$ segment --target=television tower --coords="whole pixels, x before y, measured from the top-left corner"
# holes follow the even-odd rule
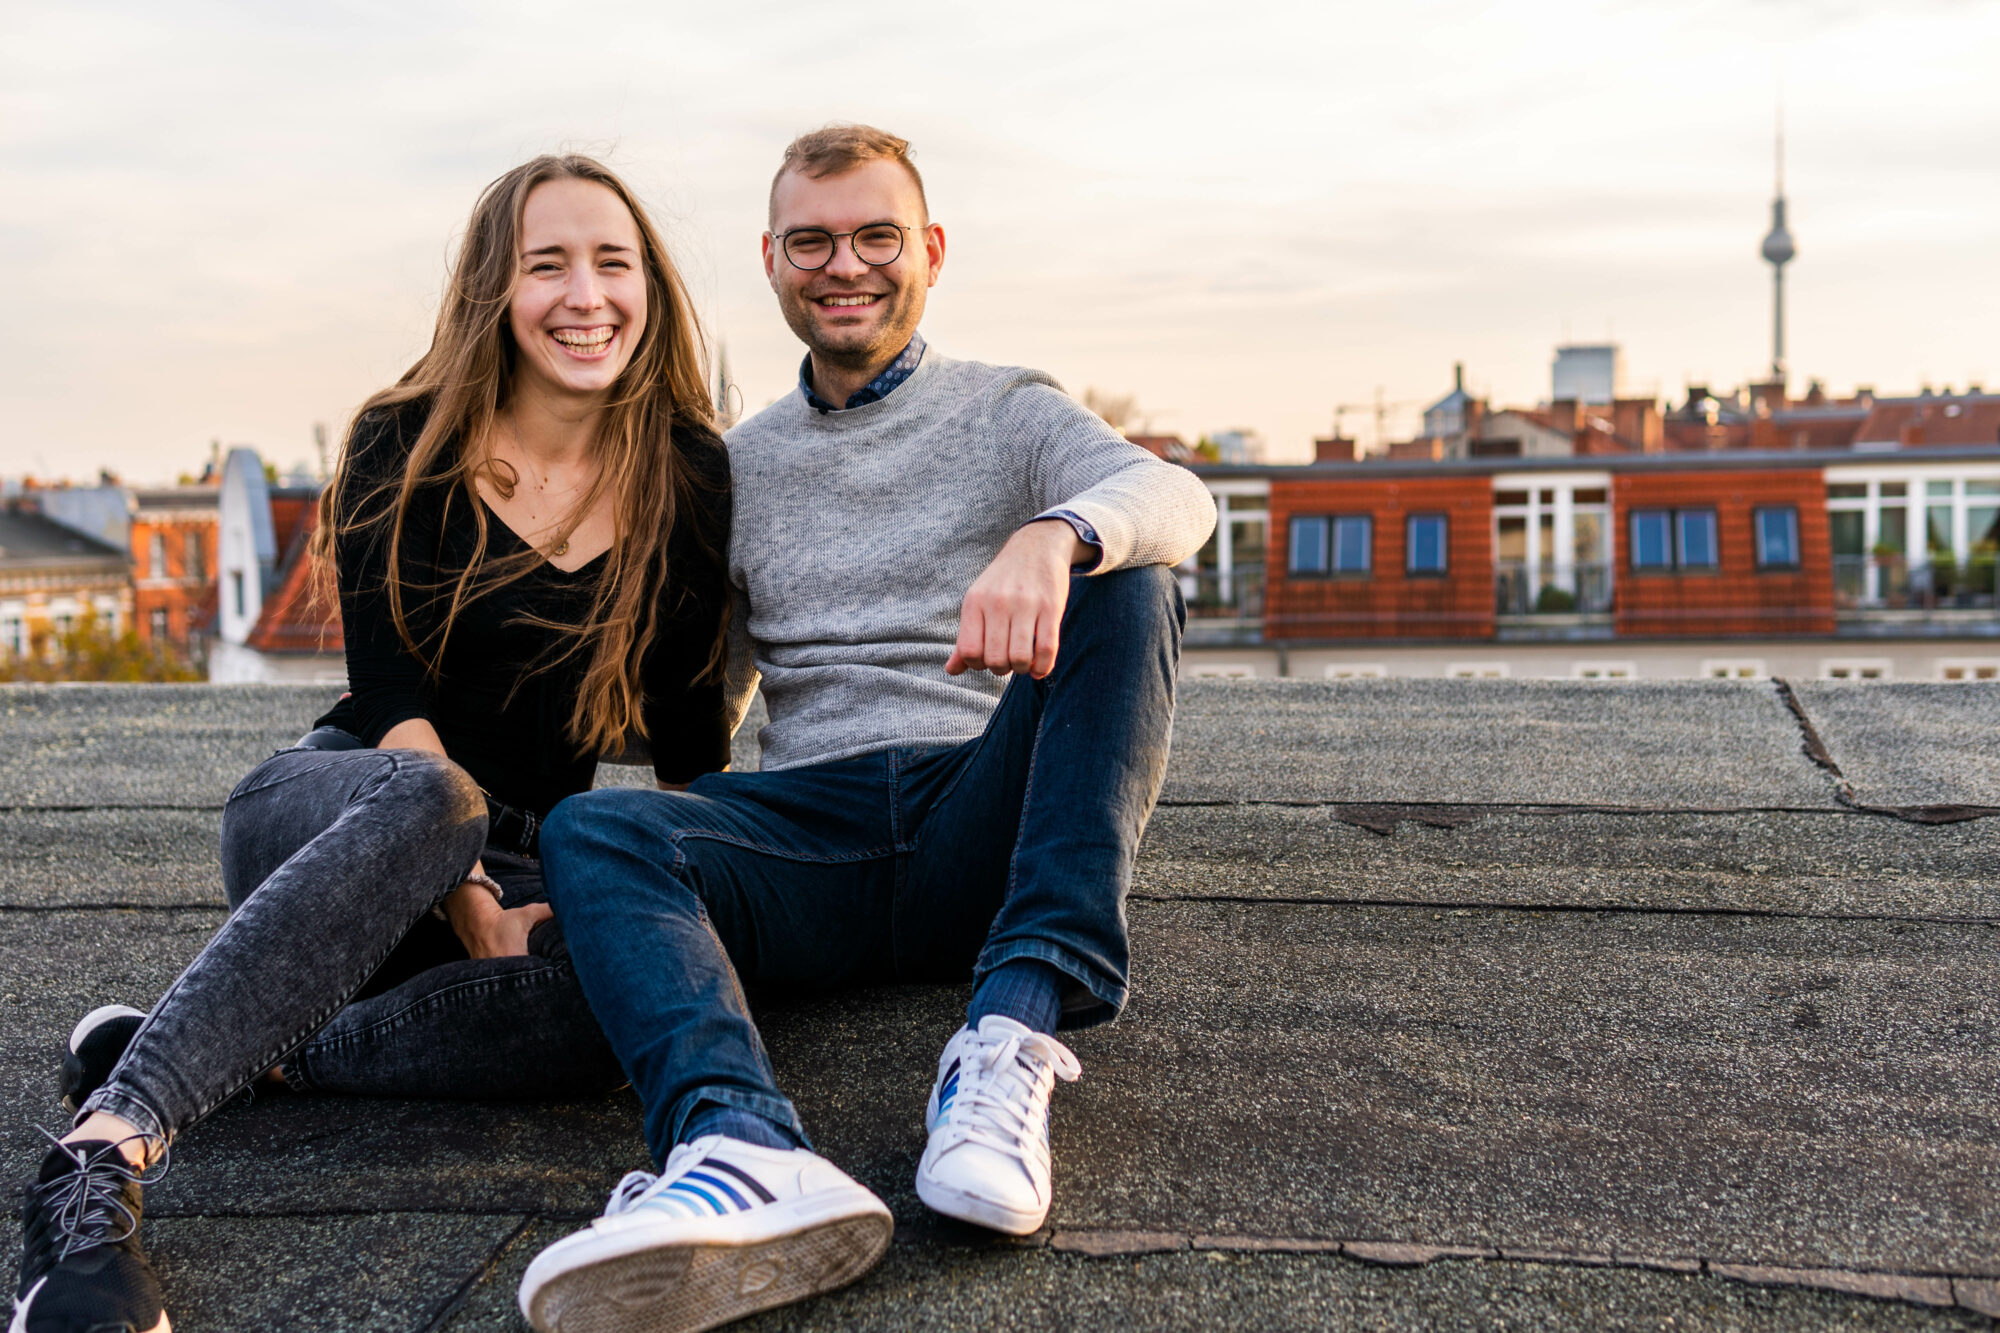
[[[1796,247],[1786,224],[1786,204],[1783,179],[1784,146],[1782,108],[1780,104],[1776,140],[1776,188],[1772,208],[1772,228],[1762,242],[1761,255],[1772,266],[1774,282],[1772,380],[1782,382],[1785,378],[1784,305],[1784,266],[1795,257]]]

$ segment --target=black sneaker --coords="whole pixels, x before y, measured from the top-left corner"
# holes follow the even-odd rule
[[[62,1106],[74,1116],[84,1101],[107,1081],[146,1016],[143,1012],[124,1005],[107,1005],[92,1011],[77,1024],[69,1039],[59,1075],[59,1090]]]
[[[56,1145],[44,1160],[37,1181],[26,1190],[22,1211],[23,1249],[21,1276],[8,1333],[171,1333],[158,1284],[141,1247],[137,1234],[142,1208],[139,1170],[130,1166],[114,1142],[88,1141]]]

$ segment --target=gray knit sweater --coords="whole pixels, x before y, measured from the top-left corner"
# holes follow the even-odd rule
[[[1005,682],[985,672],[945,675],[964,594],[1017,528],[1054,508],[1069,509],[1095,527],[1104,555],[1094,574],[1145,564],[1177,564],[1198,550],[1216,522],[1214,504],[1197,477],[1126,442],[1039,371],[947,359],[931,349],[911,378],[880,401],[840,412],[819,413],[796,390],[727,433],[734,492],[729,564],[736,597],[731,662],[732,699],[744,706],[760,672],[771,721],[760,733],[763,768],[780,769],[827,762],[893,747],[951,745],[979,736]]]

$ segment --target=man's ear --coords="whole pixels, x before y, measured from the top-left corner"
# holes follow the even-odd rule
[[[929,273],[927,286],[935,286],[945,259],[946,247],[945,232],[940,224],[930,223],[925,227],[925,240]]]
[[[761,236],[761,249],[763,264],[767,279],[774,292],[777,290],[775,263],[777,256],[777,247],[773,235],[768,230]]]

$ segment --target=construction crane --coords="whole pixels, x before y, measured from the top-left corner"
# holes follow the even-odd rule
[[[1372,403],[1359,404],[1337,404],[1334,408],[1334,434],[1345,439],[1344,418],[1349,413],[1371,413],[1374,421],[1374,433],[1370,443],[1371,448],[1380,450],[1386,447],[1386,421],[1390,411],[1400,411],[1407,408],[1422,408],[1428,400],[1386,400],[1382,386],[1377,386]]]

